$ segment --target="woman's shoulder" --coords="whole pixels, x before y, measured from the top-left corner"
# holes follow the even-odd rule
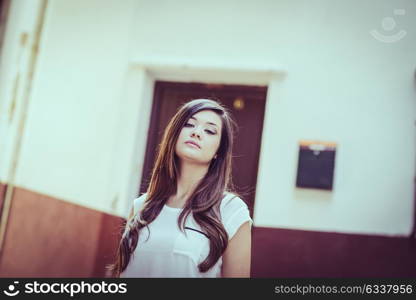
[[[247,207],[247,205],[244,201],[244,200],[239,197],[239,196],[232,192],[226,191],[223,198],[220,206],[222,210],[231,208],[246,207]]]
[[[237,195],[231,192],[227,192],[222,200],[221,206],[220,207],[222,223],[223,223],[224,227],[227,232],[230,240],[232,238],[240,226],[249,220],[250,226],[253,222],[250,216],[250,213],[247,204]]]
[[[141,211],[141,207],[142,208],[147,196],[147,193],[144,193],[138,197],[134,199],[134,213],[137,214],[140,209]]]
[[[223,220],[226,220],[231,217],[237,212],[242,210],[245,211],[249,211],[247,203],[239,196],[232,192],[225,192],[225,193],[220,206],[220,210]]]

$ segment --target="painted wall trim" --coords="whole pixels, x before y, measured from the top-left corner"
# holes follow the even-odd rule
[[[200,81],[205,82],[231,84],[241,84],[268,85],[273,80],[280,79],[286,75],[286,70],[284,67],[261,62],[252,63],[238,62],[232,62],[219,59],[211,60],[204,59],[204,60],[197,59],[181,58],[176,59],[162,57],[164,58],[151,57],[153,58],[133,58],[130,62],[131,66],[143,68],[153,76],[156,80],[178,81],[191,82]]]
[[[136,57],[130,60],[125,81],[125,99],[134,109],[127,113],[131,119],[136,120],[137,124],[130,135],[124,138],[124,142],[115,143],[117,148],[114,153],[121,153],[129,148],[129,153],[125,155],[128,159],[124,166],[118,166],[125,170],[119,173],[125,175],[124,182],[119,188],[118,193],[122,210],[114,213],[121,217],[126,217],[132,204],[132,199],[138,195],[138,188],[140,184],[144,158],[153,97],[153,89],[155,81],[160,80],[186,82],[197,82],[268,86],[268,92],[266,100],[266,110],[268,100],[275,97],[278,90],[277,88],[286,76],[286,72],[282,67],[267,65],[261,63],[255,64],[234,63],[217,61],[181,59],[176,60],[161,58],[144,59]],[[134,146],[128,147],[131,136],[135,137]]]

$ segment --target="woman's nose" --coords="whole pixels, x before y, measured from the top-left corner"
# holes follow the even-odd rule
[[[198,129],[196,128],[195,127],[194,131],[193,131],[191,136],[193,137],[196,136],[199,138],[200,138],[200,134]]]

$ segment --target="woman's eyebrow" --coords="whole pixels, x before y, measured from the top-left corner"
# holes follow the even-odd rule
[[[214,123],[210,122],[205,122],[208,124],[213,125],[218,127],[218,125]],[[194,119],[194,120],[198,121],[197,118],[193,117],[190,117],[190,119]]]

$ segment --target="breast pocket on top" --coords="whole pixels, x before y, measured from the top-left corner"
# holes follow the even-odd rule
[[[173,252],[178,254],[185,255],[191,258],[194,262],[197,265],[205,259],[205,257],[202,257],[204,254],[209,252],[209,240],[207,236],[203,232],[198,229],[188,226],[185,229],[186,235],[181,232],[175,241]]]

